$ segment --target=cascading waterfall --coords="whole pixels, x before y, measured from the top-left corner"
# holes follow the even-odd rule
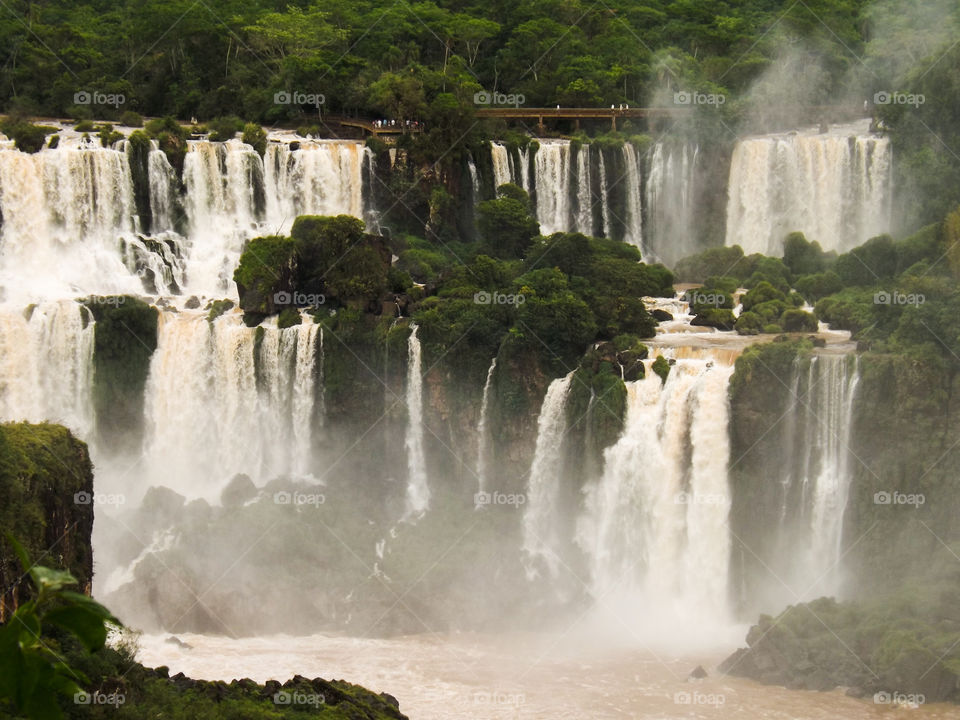
[[[590,160],[590,145],[582,145],[577,154],[577,166],[576,170],[577,184],[575,227],[576,231],[588,235],[593,235],[593,201],[591,187]]]
[[[92,399],[94,324],[88,310],[81,305],[69,300],[42,303],[22,311],[0,311],[0,416],[3,420],[48,421],[63,424],[82,437],[89,438],[93,429],[94,419]]]
[[[540,410],[535,451],[529,474],[526,504],[523,520],[523,550],[528,560],[528,576],[535,577],[538,573],[536,563],[541,561],[545,563],[551,576],[557,576],[560,560],[558,531],[555,523],[558,516],[559,475],[563,464],[561,449],[566,432],[566,404],[573,378],[572,372],[564,377],[552,381],[548,389]]]
[[[537,218],[543,235],[549,235],[558,232],[568,231],[571,227],[570,208],[570,142],[541,140],[539,149],[535,155],[535,176],[533,182],[536,193]]]
[[[625,215],[624,221],[625,229],[623,240],[638,247],[642,247],[642,221],[640,164],[638,158],[638,150],[630,143],[624,143],[622,150],[624,160],[626,192]]]
[[[210,323],[205,312],[161,313],[157,348],[151,360],[146,390],[147,439],[145,453],[146,481],[142,486],[165,485],[189,497],[200,496],[215,500],[228,480],[237,473],[248,473],[262,483],[280,475],[300,474],[309,464],[312,428],[317,328],[306,316],[302,324],[280,330],[275,323],[264,325],[258,348],[256,329],[245,327],[238,312],[228,313]]]
[[[786,424],[792,431],[780,483],[783,490],[783,506],[791,508],[784,524],[794,526],[781,537],[783,567],[775,569],[785,580],[793,593],[786,601],[794,602],[794,594],[806,599],[840,591],[842,573],[839,564],[841,558],[843,521],[852,477],[850,442],[853,423],[853,411],[859,375],[856,355],[815,355],[804,370],[797,362],[792,386],[795,390]]]
[[[478,492],[483,493],[488,490],[488,455],[490,442],[489,431],[487,427],[489,406],[494,374],[496,367],[496,357],[494,357],[488,369],[482,395],[480,418],[477,428],[478,442],[478,465],[477,469],[478,483]]]
[[[503,184],[514,182],[511,170],[511,165],[507,147],[500,143],[492,142],[490,146],[494,178],[494,191]]]
[[[653,146],[648,158],[644,200],[646,216],[644,246],[651,255],[669,264],[698,251],[697,239],[693,233],[694,198],[696,173],[700,147],[686,143],[681,144],[658,142]]]
[[[872,237],[888,231],[890,227],[891,179],[891,151],[889,139],[869,134],[863,125],[841,127],[826,134],[803,133],[752,138],[738,142],[733,153],[729,178],[726,245],[740,245],[746,253],[782,254],[782,241],[789,232],[802,231],[810,241],[818,241],[824,250],[846,251]]]
[[[429,507],[430,495],[425,462],[422,396],[423,388],[421,349],[417,326],[412,326],[412,331],[408,340],[408,364],[406,390],[406,398],[408,417],[405,445],[407,453],[408,469],[408,480],[406,496],[407,510],[406,515],[411,518],[420,515]]]
[[[610,237],[612,232],[609,205],[607,200],[609,189],[603,152],[598,152],[598,170],[600,177],[600,183],[601,205],[602,227],[603,233],[605,237]]]
[[[590,560],[592,594],[600,601],[643,607],[645,622],[652,630],[662,626],[676,628],[698,623],[715,628],[728,623],[727,594],[730,543],[727,526],[730,503],[727,468],[729,454],[727,385],[734,367],[705,360],[676,360],[665,383],[648,368],[645,379],[627,384],[628,402],[623,434],[618,442],[605,451],[603,477],[586,488],[586,508],[578,526],[578,542]]]
[[[479,175],[474,161],[472,157],[469,157],[467,161],[467,165],[471,183],[471,197],[474,205],[478,204],[482,199],[481,187]]]

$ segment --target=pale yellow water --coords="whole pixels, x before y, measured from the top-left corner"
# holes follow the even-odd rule
[[[362,639],[324,636],[233,639],[188,634],[177,637],[194,647],[190,651],[164,641],[166,636],[143,636],[140,660],[148,665],[161,665],[195,678],[228,680],[247,676],[258,681],[289,678],[295,674],[328,679],[344,679],[396,697],[411,720],[499,720],[520,719],[565,720],[602,720],[618,718],[807,720],[889,718],[960,718],[960,709],[949,705],[925,705],[913,710],[846,697],[841,690],[819,693],[764,686],[745,679],[720,676],[713,669],[724,653],[677,657],[647,649],[585,649],[582,637],[534,635],[487,636],[470,634],[409,636],[390,639]],[[701,663],[711,675],[701,682],[686,682],[689,672]]]

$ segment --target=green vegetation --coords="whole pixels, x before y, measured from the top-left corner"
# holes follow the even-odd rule
[[[55,132],[55,128],[36,125],[23,119],[11,116],[0,122],[0,131],[15,141],[16,148],[24,152],[35,153],[42,149],[45,143],[46,135]]]

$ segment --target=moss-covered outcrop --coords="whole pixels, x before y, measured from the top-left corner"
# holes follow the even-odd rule
[[[89,591],[93,573],[92,553],[90,540],[93,524],[93,471],[86,445],[61,426],[48,424],[8,423],[0,425],[0,533],[11,533],[38,562],[60,566],[70,571],[79,582],[82,589]],[[4,539],[0,544],[0,622],[4,622],[25,598],[29,585],[23,582],[23,570],[11,546]]]
[[[133,296],[92,296],[83,302],[95,319],[93,402],[96,414],[98,436],[117,450],[138,450],[144,419],[144,392],[152,354],[157,346],[158,310]]]

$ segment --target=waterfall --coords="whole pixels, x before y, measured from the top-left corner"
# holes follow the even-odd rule
[[[642,247],[642,220],[641,197],[641,181],[638,158],[638,150],[630,143],[624,143],[622,150],[624,161],[626,190],[625,219],[624,217],[625,231],[623,241],[638,247]]]
[[[61,300],[28,307],[25,311],[7,310],[0,313],[0,421],[56,422],[64,425],[86,440],[92,432],[94,423],[92,399],[94,324],[87,309],[73,301]]]
[[[891,195],[891,152],[889,139],[868,134],[864,126],[846,126],[827,134],[803,133],[752,138],[738,142],[733,153],[729,178],[726,244],[738,244],[748,253],[782,254],[783,238],[792,231],[803,231],[809,240],[819,242],[823,249],[844,252],[890,229]]]
[[[644,245],[648,253],[665,262],[672,263],[697,251],[697,239],[693,234],[694,199],[696,171],[700,148],[695,145],[657,142],[648,155],[645,194],[646,225]]]
[[[603,236],[610,238],[612,231],[608,198],[609,186],[605,167],[604,152],[598,152],[598,172],[600,180],[601,211]]]
[[[478,443],[478,492],[482,493],[488,490],[488,455],[490,442],[489,431],[487,427],[489,404],[493,378],[496,367],[496,357],[494,357],[488,369],[483,390],[479,423],[477,427]]]
[[[161,313],[157,347],[151,360],[146,390],[146,475],[143,487],[163,484],[185,495],[215,500],[230,477],[244,471],[261,483],[280,475],[304,473],[310,465],[317,328],[305,316],[303,324],[280,330],[275,323],[264,324],[258,343],[258,329],[245,327],[238,311],[225,314],[211,323],[204,312]]]
[[[422,373],[421,346],[417,333],[418,327],[414,325],[408,341],[408,362],[406,396],[408,419],[405,444],[408,464],[408,483],[406,496],[408,517],[421,515],[429,506],[430,495],[425,462],[422,393],[423,382]]]
[[[174,189],[176,182],[175,171],[169,163],[165,154],[160,150],[156,141],[151,139],[151,149],[148,156],[148,176],[150,205],[153,217],[153,223],[151,231],[155,234],[165,231],[171,231],[175,229],[175,201]]]
[[[537,218],[541,227],[541,233],[546,236],[558,232],[565,232],[571,230],[570,195],[570,144],[566,141],[541,140],[539,149],[535,155],[535,166],[534,187],[536,194],[536,202]]]
[[[481,187],[479,175],[474,161],[472,157],[469,157],[467,162],[468,170],[471,182],[471,196],[474,206],[479,203],[482,199]]]
[[[781,536],[781,561],[787,565],[777,570],[795,593],[807,599],[840,591],[843,520],[852,477],[850,442],[853,423],[853,408],[859,376],[856,356],[842,355],[817,355],[812,358],[804,371],[797,362],[791,384],[797,393],[790,398],[792,405],[785,425],[792,429],[791,442],[779,482],[783,489],[783,507],[789,506],[791,515]]]
[[[519,179],[521,187],[529,194],[532,192],[530,173],[529,151],[529,147],[518,150],[520,168],[519,169]]]
[[[582,145],[577,154],[577,167],[576,171],[577,183],[577,192],[576,197],[577,207],[575,217],[575,230],[586,235],[593,235],[593,203],[591,185],[590,162],[590,145]]]
[[[685,628],[695,622],[708,627],[724,625],[728,619],[727,600],[729,541],[727,526],[730,503],[727,468],[729,454],[727,385],[734,367],[704,360],[676,360],[665,383],[647,367],[646,379],[627,384],[628,401],[623,433],[619,440],[605,451],[603,477],[586,487],[585,510],[578,526],[577,541],[592,562],[591,593],[599,600],[614,602],[623,599],[628,606],[642,608],[646,625]]]
[[[363,177],[364,165],[370,166],[374,155],[359,142],[321,141],[303,141],[297,150],[291,150],[289,144],[269,144],[264,160],[264,174],[267,222],[273,233],[278,228],[289,228],[296,216],[306,214],[329,215],[346,214],[364,218]]]
[[[537,571],[533,561],[541,560],[546,563],[551,576],[556,576],[560,565],[559,546],[561,541],[555,524],[559,514],[558,501],[559,477],[563,464],[561,449],[566,432],[566,404],[573,378],[573,371],[564,377],[552,381],[542,404],[538,420],[538,430],[534,457],[529,473],[526,507],[523,519],[523,549],[529,561],[528,574],[531,578],[536,576]]]
[[[490,146],[494,177],[494,191],[502,185],[513,181],[508,150],[502,143],[491,142]]]

